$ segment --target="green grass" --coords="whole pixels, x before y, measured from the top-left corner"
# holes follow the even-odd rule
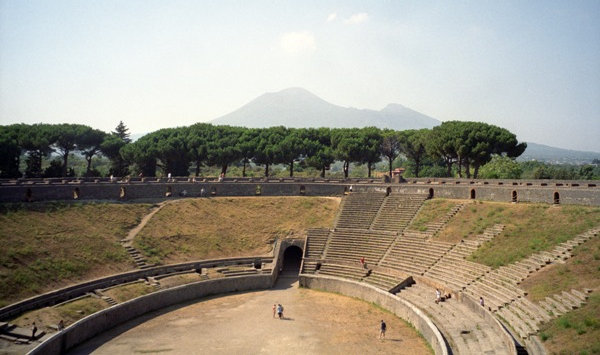
[[[591,294],[587,304],[580,308],[557,318],[545,324],[540,327],[540,336],[549,354],[600,354],[600,295],[597,291],[596,293]]]
[[[468,239],[480,234],[487,228],[495,224],[505,224],[505,230],[490,242],[486,243],[473,254],[469,259],[492,267],[497,267],[518,261],[538,252],[550,249],[560,243],[568,240],[579,234],[600,224],[600,208],[596,207],[565,205],[555,206],[543,204],[528,204],[524,203],[514,204],[479,201],[467,206],[452,219],[447,226],[439,235],[439,239],[454,242],[464,239]]]
[[[134,266],[123,247],[119,244],[119,240],[125,237],[130,229],[137,224],[148,211],[149,205],[132,204],[84,203],[37,203],[33,204],[0,204],[0,239],[2,243],[0,250],[0,306],[62,286],[103,275],[128,270]]]
[[[427,224],[434,222],[439,221],[454,207],[459,203],[455,200],[439,199],[426,200],[418,214],[410,226],[410,228],[416,230],[424,232],[428,229]]]
[[[103,292],[103,293],[112,298],[116,301],[120,303],[145,295],[154,291],[153,287],[141,282],[138,282],[126,285],[112,288]]]

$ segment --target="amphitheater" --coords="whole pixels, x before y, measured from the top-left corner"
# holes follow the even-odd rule
[[[0,180],[0,202],[7,203],[40,201],[167,201],[186,198],[232,196],[341,196],[341,204],[333,225],[328,228],[306,229],[306,237],[277,240],[270,255],[207,260],[167,265],[152,265],[130,244],[135,232],[122,242],[138,266],[136,270],[91,280],[17,302],[0,309],[2,340],[12,340],[28,336],[8,321],[28,311],[72,301],[95,293],[111,306],[67,326],[64,330],[44,334],[23,352],[35,354],[85,353],[105,347],[105,353],[131,352],[131,348],[120,348],[110,340],[143,325],[128,341],[159,335],[150,331],[168,322],[163,316],[183,312],[219,315],[213,325],[231,322],[241,314],[217,311],[225,304],[251,307],[254,298],[291,300],[289,290],[321,290],[352,297],[372,303],[406,321],[420,334],[427,344],[423,349],[407,341],[370,350],[404,353],[431,351],[437,354],[546,354],[538,335],[540,325],[581,306],[596,289],[574,289],[557,293],[539,302],[529,301],[520,284],[550,265],[562,263],[570,259],[575,248],[598,236],[600,224],[546,251],[535,253],[517,262],[494,269],[467,259],[480,247],[503,233],[504,224],[493,225],[475,237],[452,243],[434,238],[471,201],[527,202],[600,206],[600,190],[594,182],[581,181],[422,179],[388,181],[373,179],[270,179],[230,178],[220,181],[209,179],[175,178],[171,179],[133,179],[120,181],[103,179]],[[228,348],[178,348],[183,352],[222,353],[360,353],[369,351],[356,347],[323,350],[314,340],[325,341],[314,323],[306,323],[300,335],[265,350],[264,344],[235,344]],[[412,224],[427,199],[455,199],[454,206],[423,231]],[[141,281],[154,287],[154,292],[123,302],[118,302],[102,293],[112,287]],[[228,330],[247,333],[246,342],[251,343],[256,329],[275,334],[283,326],[261,325],[258,318],[252,327],[230,324]],[[178,275],[195,275],[192,282],[171,286],[165,280]],[[227,337],[222,331],[188,336],[202,337]],[[434,302],[436,288],[445,296],[441,303]],[[181,334],[167,333],[178,342],[186,343]],[[292,317],[302,320],[310,305],[303,312],[297,311]],[[211,346],[206,343],[193,343],[192,346]],[[142,223],[153,217],[151,212]],[[230,294],[238,297],[225,300]]]

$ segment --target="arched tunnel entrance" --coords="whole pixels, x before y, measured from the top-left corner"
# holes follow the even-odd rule
[[[303,253],[301,248],[293,245],[286,248],[283,255],[282,274],[288,276],[292,276],[292,275],[296,276],[299,274],[302,258]]]

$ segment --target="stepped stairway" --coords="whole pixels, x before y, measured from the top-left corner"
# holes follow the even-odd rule
[[[587,231],[566,242],[561,243],[548,252],[538,252],[521,261],[501,267],[488,273],[472,284],[466,287],[464,292],[474,297],[483,297],[488,308],[496,314],[513,329],[518,336],[525,339],[539,331],[539,325],[579,307],[584,304],[590,289],[564,291],[548,297],[538,303],[532,302],[526,298],[526,293],[517,286],[525,279],[548,264],[561,263],[572,256],[571,252],[573,248],[598,235],[600,228],[596,228]]]
[[[402,231],[414,217],[421,207],[423,203],[427,198],[427,195],[423,194],[390,194],[384,199],[380,209],[374,219],[371,229],[376,230],[394,232]]]
[[[416,230],[409,224],[404,233],[411,236],[420,237],[428,239],[433,237],[441,231],[454,216],[464,208],[465,203],[458,203],[450,209],[446,215],[439,219],[431,222],[425,225],[425,231]]]
[[[428,241],[420,237],[404,235],[403,233],[397,240],[387,255],[381,260],[380,265],[413,275],[421,275],[433,265],[440,260],[440,258],[454,246],[450,243],[434,241]]]
[[[327,250],[324,257],[327,263],[334,263],[339,262],[343,263],[352,262],[358,264],[360,259],[365,257],[367,265],[376,265],[385,253],[397,236],[392,233],[379,232],[366,230],[360,230],[341,228],[332,231]]]
[[[464,259],[481,246],[484,243],[492,239],[497,235],[501,233],[504,227],[503,225],[495,225],[485,230],[481,235],[469,240],[463,240],[456,244],[429,269],[422,275],[428,278],[435,280],[450,287],[455,291],[461,291],[476,280],[480,278],[492,269],[487,266],[469,261]]]
[[[337,218],[336,228],[369,229],[382,204],[383,201],[386,196],[385,193],[352,193],[344,198],[343,205],[339,215]]]
[[[325,249],[330,233],[329,229],[320,228],[318,229],[308,229],[307,234],[306,249],[304,253],[303,268],[300,272],[307,273],[312,273],[316,272],[318,261],[322,259]]]
[[[132,246],[130,245],[129,245],[124,246],[124,247],[132,259],[133,259],[136,264],[137,268],[142,269],[150,268],[150,267],[154,266],[153,264],[149,264],[139,251]]]
[[[99,289],[95,289],[90,295],[97,298],[101,299],[106,302],[109,306],[113,306],[118,304],[118,302],[111,297],[103,293],[103,290]]]

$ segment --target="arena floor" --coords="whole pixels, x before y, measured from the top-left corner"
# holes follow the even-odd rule
[[[152,313],[122,325],[74,349],[70,354],[122,354],[145,353],[200,354],[355,354],[378,353],[411,354],[433,353],[424,340],[405,322],[386,311],[363,301],[335,294],[298,288],[297,277],[280,277],[275,288],[271,290],[241,293],[209,298]],[[284,319],[273,319],[272,308],[274,303],[281,303],[284,307]],[[382,319],[388,324],[388,330],[385,340],[379,340],[379,326]]]

